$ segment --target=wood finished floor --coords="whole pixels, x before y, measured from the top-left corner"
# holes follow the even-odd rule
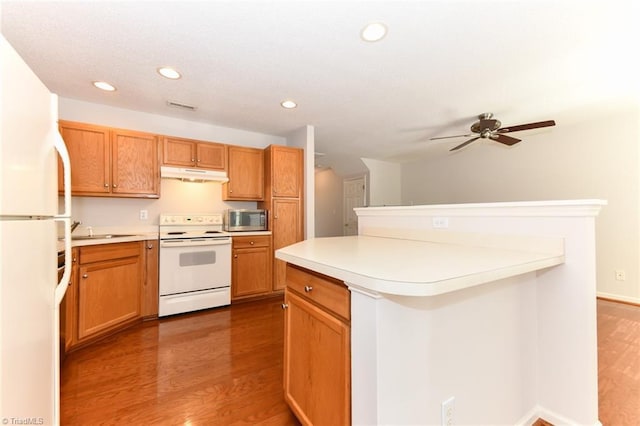
[[[61,425],[129,424],[134,425],[300,425],[284,402],[282,386],[283,332],[283,316],[280,299],[271,299],[143,323],[97,344],[68,355],[61,372]]]
[[[278,300],[271,299],[144,323],[95,345],[68,355],[61,376],[61,425],[129,424],[144,425],[300,425],[283,401],[282,392],[283,314]],[[598,300],[599,405],[600,419],[604,426],[640,426],[640,307]]]

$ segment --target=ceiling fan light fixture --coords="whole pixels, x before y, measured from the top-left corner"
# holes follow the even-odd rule
[[[360,35],[362,39],[367,42],[376,42],[382,40],[386,36],[387,32],[387,27],[384,23],[380,22],[371,22],[364,27],[361,32]]]
[[[171,67],[161,67],[157,69],[157,72],[164,77],[169,79],[176,80],[181,78],[181,74],[178,71]]]
[[[283,108],[288,109],[293,109],[297,107],[297,103],[295,101],[291,100],[285,100],[280,103],[280,104]]]
[[[107,82],[103,81],[93,81],[92,84],[97,88],[104,91],[112,92],[117,90],[116,87]]]

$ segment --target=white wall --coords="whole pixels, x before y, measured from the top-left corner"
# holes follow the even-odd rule
[[[373,206],[389,206],[400,205],[402,202],[401,190],[402,182],[402,167],[400,164],[368,158],[361,159],[369,170],[369,188],[368,205]]]
[[[504,201],[600,198],[609,200],[597,220],[597,286],[599,295],[640,303],[640,276],[639,272],[640,240],[639,208],[640,204],[640,108],[638,103],[603,103],[565,116],[556,116],[557,126],[537,134],[521,132],[523,142],[510,148],[482,140],[457,153],[432,160],[405,164],[402,169],[402,200],[404,204],[429,204]],[[626,281],[615,281],[614,270],[625,270]]]
[[[73,219],[82,221],[83,226],[104,227],[119,226],[147,228],[151,231],[157,229],[159,214],[164,213],[211,213],[220,212],[227,208],[256,208],[256,202],[223,202],[221,183],[192,183],[161,179],[161,199],[142,199],[87,197],[73,197],[72,205]],[[59,98],[59,119],[83,122],[121,128],[222,143],[263,148],[271,144],[286,145],[286,140],[282,137],[235,129],[150,114],[68,99]],[[140,209],[148,210],[148,220],[138,220]]]
[[[315,237],[322,237],[343,236],[343,178],[339,176],[331,169],[328,169],[315,172]]]

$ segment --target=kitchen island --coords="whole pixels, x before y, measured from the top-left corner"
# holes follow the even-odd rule
[[[345,282],[351,293],[351,416],[353,425],[388,424],[440,424],[452,419],[454,424],[531,424],[540,417],[555,424],[598,424],[595,262],[595,217],[605,202],[598,200],[363,208],[356,210],[359,221],[359,236],[311,239],[277,250],[278,259]]]

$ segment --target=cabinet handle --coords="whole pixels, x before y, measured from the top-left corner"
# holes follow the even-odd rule
[[[77,262],[77,260],[74,256],[74,258],[72,258],[72,262],[75,263]]]
[[[114,189],[115,188],[117,187],[117,184],[114,184],[112,185]]]
[[[308,285],[304,287],[304,291],[307,292],[307,293],[312,291],[313,289],[313,287]]]
[[[104,185],[105,188],[108,188],[109,186],[108,182],[107,184],[106,182]]]
[[[82,277],[86,279],[87,277],[88,279],[88,274],[83,274],[83,276]]]
[[[153,245],[154,244],[150,243],[147,245],[147,249],[153,249]]]
[[[192,158],[191,161],[193,163],[195,163],[196,159],[195,161],[195,158]]]
[[[254,245],[254,241],[250,241],[250,245]]]
[[[232,193],[234,191],[231,189],[229,189],[229,193]]]
[[[235,253],[234,258],[237,258],[239,256],[236,254]]]
[[[283,310],[287,309],[289,306],[289,305],[285,303],[284,302],[281,306]]]

